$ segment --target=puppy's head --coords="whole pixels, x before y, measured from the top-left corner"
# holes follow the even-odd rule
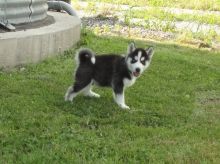
[[[133,76],[138,77],[149,67],[154,51],[153,47],[145,48],[147,49],[140,48],[136,48],[135,44],[133,42],[128,45],[128,50],[126,58],[126,63],[130,72],[131,72]]]

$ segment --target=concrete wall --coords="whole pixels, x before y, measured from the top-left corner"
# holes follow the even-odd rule
[[[53,56],[68,49],[78,42],[80,38],[80,31],[81,23],[79,19],[75,17],[71,16],[67,14],[54,12],[48,12],[48,14],[54,17],[55,23],[48,26],[43,27],[36,29],[32,29],[24,31],[12,32],[4,33],[0,33],[0,67],[12,67],[18,65],[29,63],[35,63],[40,61],[50,56]]]

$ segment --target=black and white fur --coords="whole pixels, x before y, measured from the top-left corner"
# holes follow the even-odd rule
[[[126,109],[130,109],[125,103],[124,92],[125,88],[130,86],[134,84],[137,78],[148,68],[153,55],[154,51],[152,47],[146,49],[140,48],[136,48],[134,43],[131,43],[128,47],[127,56],[123,57],[123,56],[112,54],[97,56],[89,49],[81,49],[76,56],[76,59],[78,66],[75,73],[75,81],[73,85],[69,87],[65,95],[65,101],[72,101],[74,97],[76,97],[79,93],[83,93],[85,96],[96,97],[100,97],[100,95],[96,93],[91,90],[93,84],[104,87],[112,87],[114,93],[114,97],[115,101],[121,108]]]

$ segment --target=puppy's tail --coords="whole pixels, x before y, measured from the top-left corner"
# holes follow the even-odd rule
[[[92,62],[90,63],[95,64],[95,55],[92,50],[84,48],[82,49],[80,49],[76,55],[76,59],[75,57],[77,63],[79,64],[81,63]]]

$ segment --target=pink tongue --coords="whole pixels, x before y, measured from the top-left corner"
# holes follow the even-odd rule
[[[136,77],[140,76],[139,75],[139,73],[135,72],[133,72],[133,75]]]

